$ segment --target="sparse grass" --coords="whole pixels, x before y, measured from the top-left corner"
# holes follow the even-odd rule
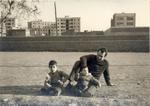
[[[0,52],[0,57],[2,61],[0,61],[0,106],[4,99],[8,99],[8,102],[6,102],[6,105],[13,103],[13,104],[17,103],[26,104],[41,104],[56,105],[54,106],[60,105],[67,106],[71,103],[75,103],[79,106],[83,105],[83,106],[87,105],[94,106],[98,104],[104,106],[110,105],[113,106],[135,106],[137,105],[142,106],[146,106],[150,105],[150,84],[147,82],[150,82],[149,75],[150,77],[150,61],[148,53],[109,53],[107,58],[110,63],[110,73],[112,82],[117,85],[113,87],[107,87],[102,75],[101,79],[102,87],[98,89],[95,97],[89,98],[66,96],[55,97],[45,96],[40,95],[39,90],[43,86],[43,82],[45,78],[46,73],[49,71],[47,65],[49,60],[54,59],[58,60],[59,68],[69,74],[74,62],[79,59],[80,56],[90,53],[70,52],[71,53],[58,52]]]

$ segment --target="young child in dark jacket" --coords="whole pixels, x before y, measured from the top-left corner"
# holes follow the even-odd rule
[[[92,85],[98,87],[102,86],[101,85],[99,81],[100,80],[98,80],[91,75],[92,74],[87,71],[89,70],[82,70],[79,75],[79,78],[78,78],[76,86],[74,87],[74,91],[76,96],[88,96],[86,91],[87,91],[90,86]]]
[[[64,87],[63,86],[65,82],[68,78],[68,75],[62,71],[58,71],[57,66],[57,62],[55,60],[51,60],[49,63],[49,67],[50,71],[46,76],[45,83],[44,81],[44,86],[41,90],[42,93],[54,96],[59,96],[61,94]]]

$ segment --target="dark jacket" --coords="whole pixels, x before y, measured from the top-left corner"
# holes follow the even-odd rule
[[[57,71],[54,73],[50,72],[48,73],[50,77],[49,83],[53,86],[55,87],[56,86],[63,86],[57,81],[59,80],[63,82],[64,82],[68,79],[68,75],[65,73],[61,71]]]
[[[100,60],[97,55],[96,55],[90,54],[92,55],[87,55],[80,57],[80,61],[81,69],[87,67],[88,67],[89,71],[93,76],[94,77],[99,80],[101,75],[102,75],[103,72],[103,74],[107,85],[111,84],[110,83],[109,68],[109,64],[107,60],[103,59],[105,60]]]

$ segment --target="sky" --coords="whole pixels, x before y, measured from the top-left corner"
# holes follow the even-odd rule
[[[137,27],[144,26],[150,26],[150,0],[40,0],[40,2],[38,5],[40,13],[41,14],[37,17],[36,18],[44,20],[42,21],[47,21],[54,22],[55,20],[54,5],[54,1],[56,2],[57,10],[57,17],[63,17],[67,16],[74,17],[80,17],[81,19],[81,31],[87,30],[91,31],[98,30],[105,30],[109,28],[110,28],[110,22],[112,17],[114,13],[123,13],[121,12],[128,13],[136,13],[136,25]]]

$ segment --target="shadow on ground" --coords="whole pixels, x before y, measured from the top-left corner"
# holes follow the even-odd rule
[[[70,105],[79,106],[138,106],[149,106],[149,104],[148,100],[144,100],[139,98],[120,98],[118,97],[117,92],[119,92],[116,87],[112,88],[114,87],[108,88],[105,92],[106,87],[105,86],[98,90],[98,91],[100,94],[101,96],[96,95],[96,99],[95,97],[90,98],[72,97],[74,96],[72,95],[63,96],[57,97],[53,96],[49,97],[47,96],[41,95],[40,90],[42,86],[40,85],[32,85],[28,86],[0,86],[0,95],[3,95],[2,100],[0,100],[0,105],[4,105],[5,106],[14,104],[14,105],[18,104],[22,106],[31,105],[41,106],[42,103],[42,105],[51,106],[66,106]],[[115,92],[112,94],[110,94],[110,92]],[[6,94],[13,94],[12,96]],[[102,97],[102,95],[104,95],[107,97]],[[3,98],[7,98],[7,102],[5,99]],[[99,91],[104,91],[102,92]],[[69,96],[73,96],[71,97]]]
[[[40,90],[42,86],[40,85],[32,85],[30,86],[0,86],[0,94],[9,94],[24,95],[40,95]]]
[[[42,94],[41,91],[40,91],[43,86],[39,85],[31,85],[29,86],[0,86],[0,94],[9,94],[22,95],[37,96],[41,95],[45,96],[49,96],[48,95]],[[62,95],[65,96],[76,96],[68,92],[65,91],[64,90]]]

